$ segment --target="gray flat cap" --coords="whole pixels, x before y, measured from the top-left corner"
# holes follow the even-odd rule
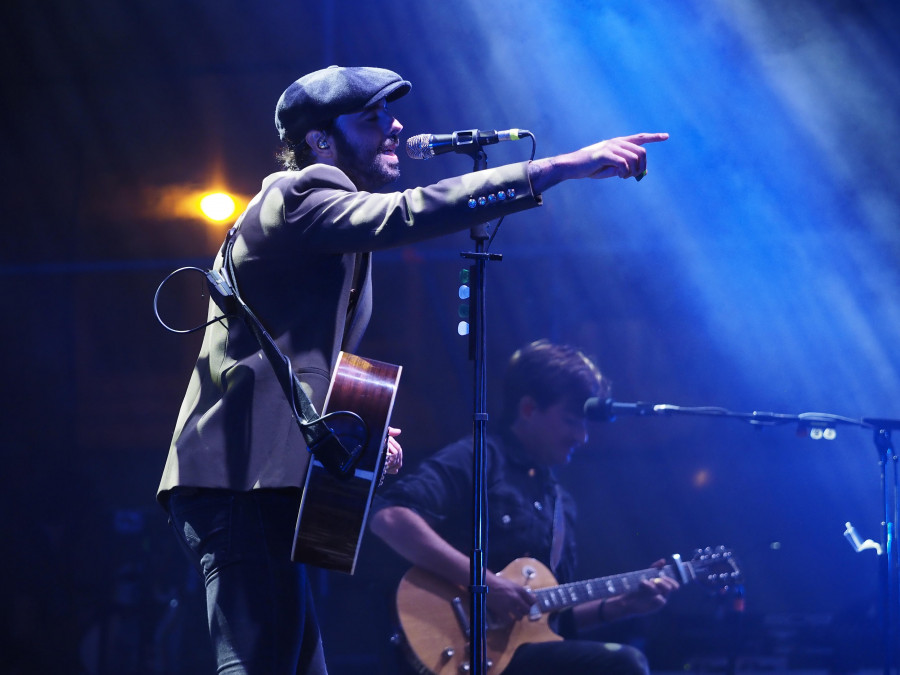
[[[275,125],[281,139],[289,143],[299,143],[308,131],[326,123],[340,115],[359,111],[383,98],[390,102],[400,98],[409,92],[411,84],[393,71],[372,67],[349,67],[332,66],[303,76],[286,89],[277,103],[275,114]]]

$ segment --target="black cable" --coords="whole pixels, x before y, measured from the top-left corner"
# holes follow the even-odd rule
[[[153,302],[154,312],[157,319],[164,328],[169,331],[178,334],[187,334],[195,332],[204,328],[215,322],[220,321],[227,318],[232,315],[221,315],[195,327],[188,329],[176,329],[167,324],[160,316],[158,304],[159,296],[165,284],[169,281],[176,275],[183,272],[194,271],[198,272],[208,278],[207,271],[197,267],[192,266],[188,266],[177,269],[169,274],[159,285],[155,293]]]
[[[532,132],[525,130],[520,131],[521,136],[526,136],[530,138],[532,142],[532,149],[529,161],[533,161],[536,153],[536,138]],[[497,223],[485,246],[485,253],[489,250],[492,243],[505,217],[506,216],[502,216]]]

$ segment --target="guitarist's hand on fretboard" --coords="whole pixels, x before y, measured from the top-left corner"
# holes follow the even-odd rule
[[[633,591],[611,598],[606,601],[602,615],[603,620],[607,622],[643,615],[658,611],[666,605],[669,594],[678,589],[680,585],[677,580],[665,575],[648,579],[643,579]],[[666,564],[665,560],[659,560],[650,567],[661,570]]]

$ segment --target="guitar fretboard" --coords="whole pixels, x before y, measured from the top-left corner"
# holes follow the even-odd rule
[[[667,565],[661,569],[653,568],[588,580],[569,583],[547,588],[534,590],[536,603],[542,613],[558,611],[593,600],[597,600],[628,592],[637,588],[641,581],[659,577],[678,578],[671,565]]]

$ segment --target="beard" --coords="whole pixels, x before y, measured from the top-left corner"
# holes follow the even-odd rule
[[[376,191],[397,180],[401,174],[398,164],[387,155],[383,154],[387,149],[389,141],[385,140],[377,147],[363,147],[352,142],[345,136],[342,129],[336,127],[333,132],[335,148],[340,161],[336,164],[351,180],[359,190],[370,191]]]

